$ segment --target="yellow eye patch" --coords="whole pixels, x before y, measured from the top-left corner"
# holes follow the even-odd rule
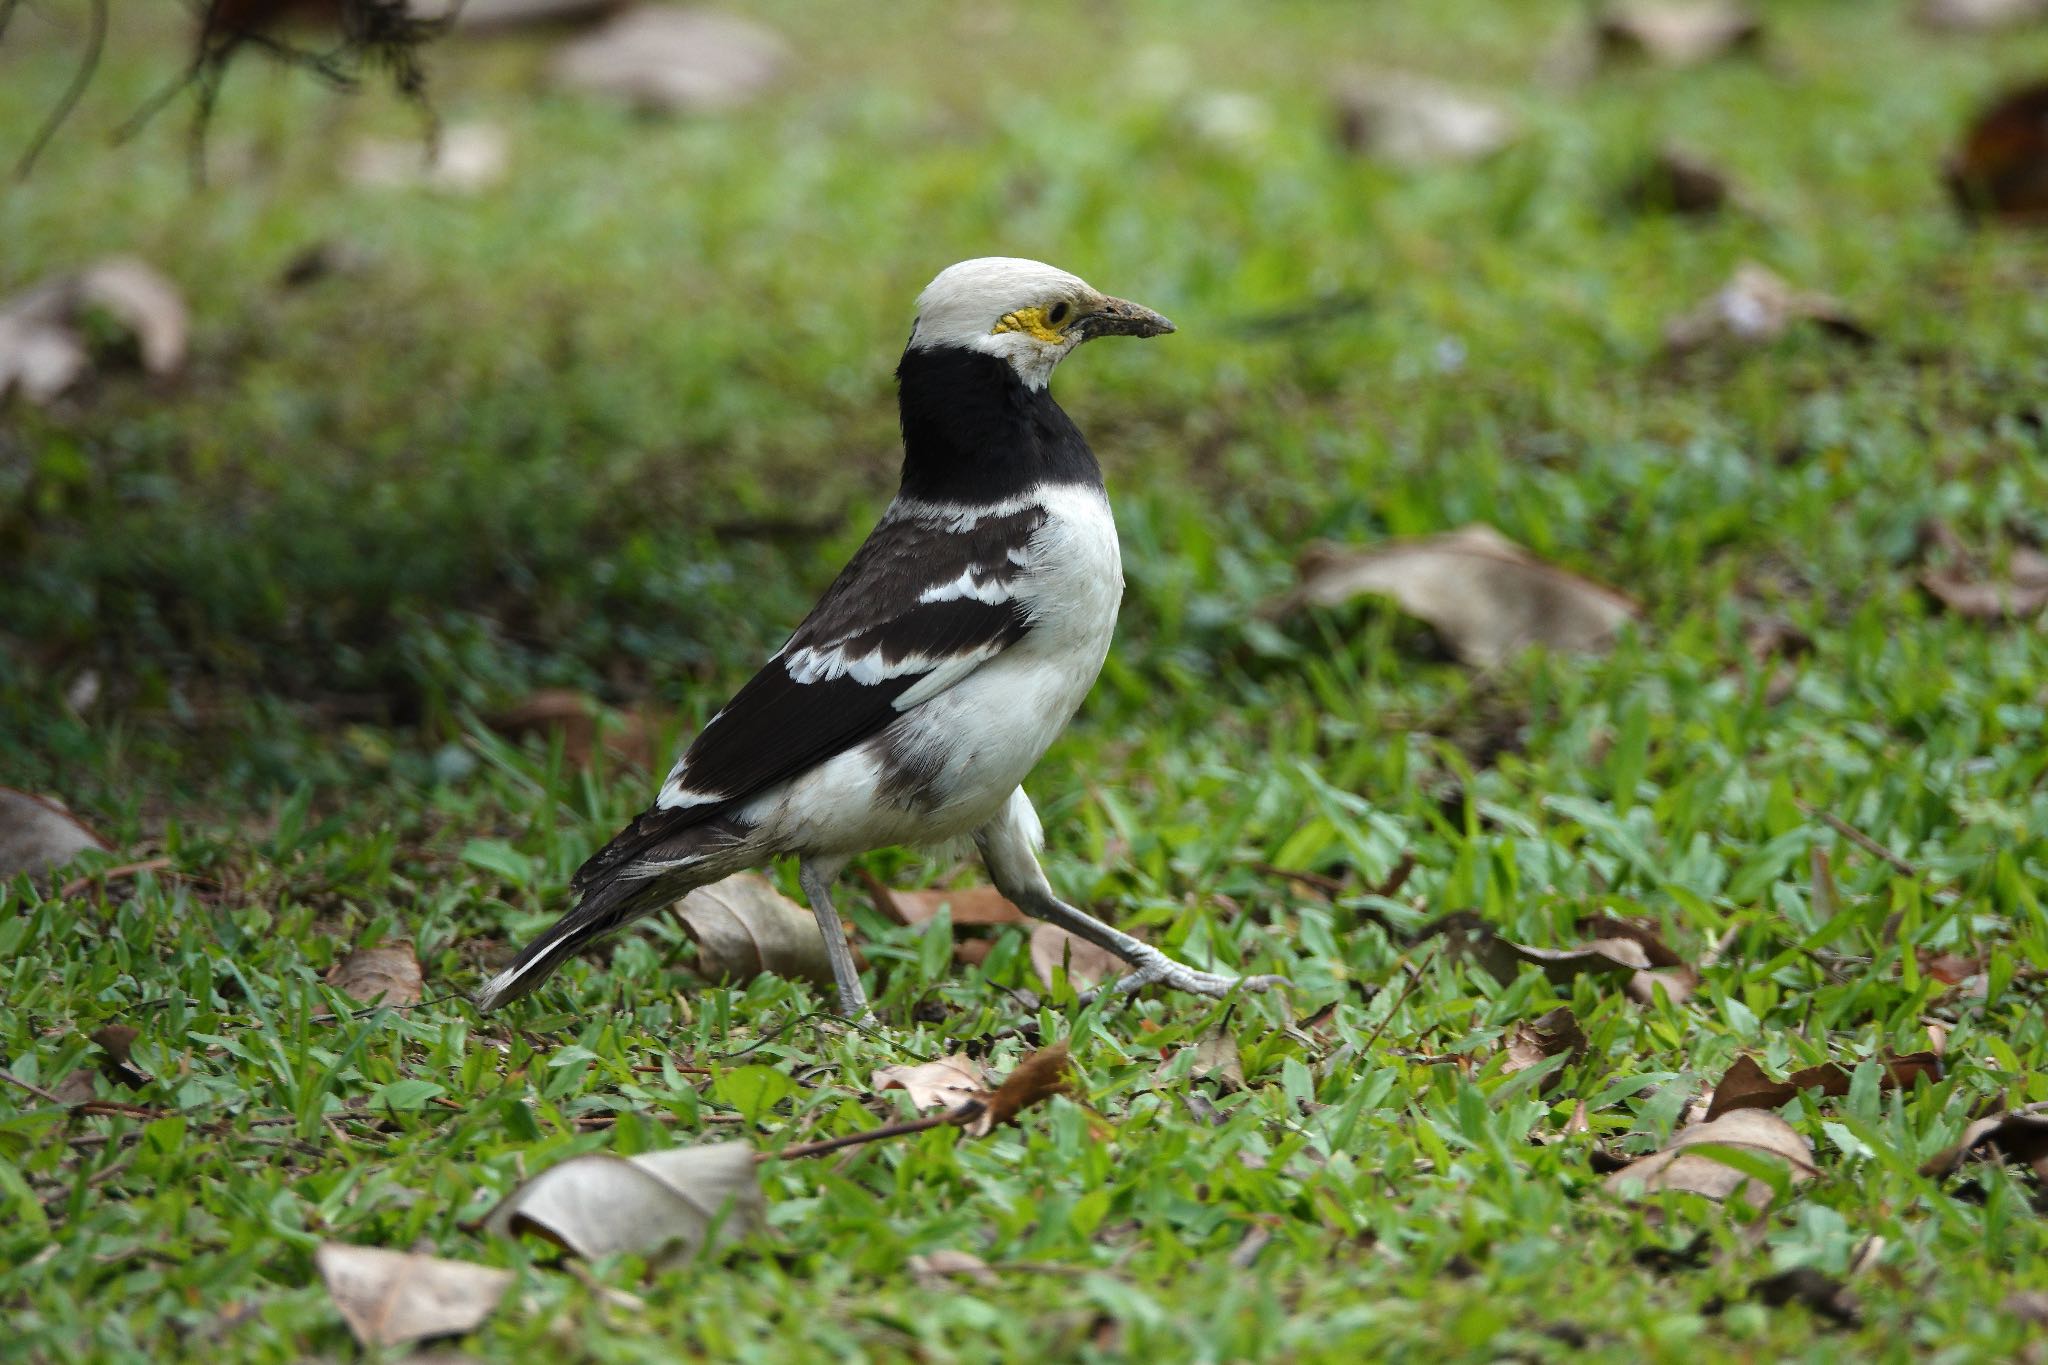
[[[1065,340],[1063,333],[1046,321],[1046,309],[1042,307],[1030,307],[1005,314],[993,329],[993,333],[1024,332],[1044,343],[1059,343]]]

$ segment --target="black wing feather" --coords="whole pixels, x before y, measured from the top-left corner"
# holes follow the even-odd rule
[[[895,701],[941,663],[965,653],[1006,648],[1027,634],[1031,624],[1026,606],[1015,598],[991,603],[969,595],[921,603],[922,592],[968,575],[979,588],[1005,584],[1019,571],[1011,551],[1021,551],[1048,518],[1043,506],[1032,504],[1006,515],[986,516],[967,530],[955,530],[942,519],[900,515],[883,521],[863,544],[786,644],[699,733],[682,760],[682,785],[717,799],[680,807],[652,807],[581,868],[572,883],[579,891],[608,869],[642,858],[663,842],[872,737],[899,715]],[[785,661],[805,649],[842,651],[848,658],[875,654],[887,666],[922,657],[932,665],[863,684],[847,674],[810,682],[797,682]]]

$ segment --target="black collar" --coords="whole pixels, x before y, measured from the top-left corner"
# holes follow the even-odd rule
[[[905,452],[900,494],[928,501],[969,504],[995,503],[1045,483],[1101,486],[1101,470],[1080,432],[1045,389],[1029,389],[1002,358],[955,347],[906,350],[897,370],[901,423]]]

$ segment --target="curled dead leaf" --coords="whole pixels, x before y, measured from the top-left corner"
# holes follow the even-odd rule
[[[326,982],[351,998],[368,1003],[380,1001],[387,1006],[405,1007],[417,1004],[424,995],[423,975],[412,945],[408,940],[378,947],[355,949],[337,961],[326,974]]]
[[[1034,925],[1029,942],[1030,959],[1038,978],[1049,989],[1054,985],[1056,970],[1064,967],[1070,984],[1078,991],[1118,977],[1125,971],[1125,964],[1113,954],[1050,923],[1040,922]]]
[[[964,1054],[953,1054],[924,1063],[881,1068],[872,1073],[869,1087],[877,1093],[894,1088],[906,1091],[914,1108],[921,1110],[935,1107],[953,1109],[969,1100],[981,1098],[987,1092],[987,1078],[979,1064]]]
[[[1929,1160],[1921,1166],[1921,1174],[1930,1177],[1950,1176],[1970,1160],[1995,1156],[2010,1164],[2031,1167],[2039,1178],[2048,1179],[2048,1102],[2039,1102],[1980,1118],[1969,1125],[1958,1143]]]
[[[912,1255],[909,1259],[909,1268],[920,1280],[931,1282],[953,1277],[969,1279],[981,1284],[993,1284],[998,1279],[987,1262],[970,1253],[944,1248],[925,1253]]]
[[[566,89],[624,100],[642,108],[679,113],[711,113],[736,108],[758,97],[777,79],[788,60],[788,47],[779,34],[752,20],[708,9],[648,3],[621,13],[594,31],[561,47],[552,66],[553,82]]]
[[[596,699],[571,688],[538,689],[512,705],[490,716],[487,723],[494,732],[516,740],[533,734],[548,738],[560,734],[565,759],[579,767],[588,767],[595,755],[601,731],[604,749],[615,756],[644,768],[653,767],[656,729],[644,716],[628,712],[610,716]]]
[[[575,1157],[548,1168],[513,1191],[484,1218],[485,1229],[510,1238],[531,1229],[576,1254],[592,1259],[616,1252],[633,1252],[664,1264],[686,1260],[707,1249],[715,1251],[762,1229],[766,1223],[766,1202],[757,1182],[755,1153],[743,1143],[727,1143],[669,1149],[623,1158],[597,1152]]]
[[[514,1277],[511,1271],[458,1260],[330,1242],[317,1247],[314,1259],[331,1299],[361,1346],[386,1348],[424,1339],[467,1333],[481,1324],[497,1306]]]
[[[898,924],[912,926],[928,922],[942,909],[949,909],[954,927],[983,927],[1028,923],[1028,917],[992,886],[982,885],[954,889],[934,888],[915,890],[893,889],[876,880],[871,884],[876,908]]]
[[[64,866],[87,851],[109,851],[110,845],[58,802],[9,787],[0,787],[0,881],[25,873],[36,875]]]
[[[1502,1072],[1506,1075],[1530,1069],[1553,1057],[1565,1056],[1574,1060],[1584,1055],[1588,1045],[1584,1032],[1570,1009],[1559,1006],[1534,1019],[1520,1022],[1507,1038]],[[1574,1117],[1582,1126],[1586,1118],[1582,1103]],[[1554,1073],[1548,1080],[1553,1085],[1557,1078]],[[1584,1131],[1583,1127],[1575,1130],[1568,1125],[1566,1131]]]
[[[1339,140],[1349,150],[1370,155],[1397,166],[1417,168],[1475,160],[1489,156],[1510,144],[1518,134],[1516,119],[1501,107],[1420,76],[1405,72],[1373,71],[1351,73],[1340,84],[1334,99]]]
[[[85,322],[96,313],[107,317],[134,343],[142,366],[151,375],[168,375],[182,368],[188,343],[189,320],[182,294],[161,274],[134,257],[110,257],[76,272],[53,277],[0,304],[0,400],[17,387],[31,403],[49,403],[88,371],[92,362]]]
[[[1966,217],[1990,217],[2013,225],[2048,226],[2048,81],[2040,81],[2009,91],[1992,102],[1972,120],[1959,146],[1943,168],[1949,189]]]
[[[1776,341],[1798,323],[1813,323],[1832,335],[1860,344],[1872,344],[1875,335],[1832,297],[1821,292],[1795,289],[1772,271],[1751,261],[1739,264],[1729,281],[1694,309],[1671,320],[1665,327],[1665,345],[1672,354],[1685,354],[1711,345],[1754,346]]]
[[[1018,1114],[1057,1095],[1070,1093],[1072,1086],[1071,1062],[1067,1043],[1061,1042],[1037,1050],[1025,1057],[987,1100],[979,1112],[962,1126],[970,1136],[985,1136],[995,1128],[1014,1121]]]
[[[1390,543],[1367,550],[1319,545],[1308,550],[1298,567],[1300,586],[1261,609],[1268,618],[1292,615],[1307,606],[1337,606],[1365,593],[1391,597],[1404,611],[1432,626],[1462,662],[1490,668],[1535,645],[1566,652],[1598,652],[1607,648],[1620,628],[1641,614],[1636,604],[1620,593],[1542,561],[1489,526],[1476,523],[1443,535]]]
[[[1831,1098],[1846,1095],[1851,1087],[1852,1071],[1832,1062],[1802,1068],[1781,1081],[1771,1080],[1754,1059],[1745,1055],[1733,1062],[1714,1089],[1706,1114],[1709,1121],[1731,1111],[1749,1108],[1774,1109],[1790,1101],[1804,1090],[1817,1089]],[[1932,1051],[1884,1057],[1880,1085],[1882,1089],[1907,1089],[1924,1078],[1931,1084],[1942,1079],[1941,1058]]]
[[[1701,157],[1680,148],[1669,146],[1660,149],[1643,167],[1629,187],[1624,198],[1638,211],[1703,217],[1717,213],[1733,201],[1734,192],[1728,175]]]
[[[1922,572],[1919,584],[1950,613],[1981,622],[2031,619],[2048,609],[2048,556],[2027,547],[2013,549],[2003,578],[1984,577],[1954,564]],[[2048,108],[2044,108],[2044,118],[2048,118]]]
[[[133,1088],[149,1084],[154,1078],[133,1064],[132,1047],[139,1034],[134,1027],[123,1024],[108,1024],[94,1031],[89,1038],[104,1054],[100,1069],[110,1081]]]
[[[1678,1131],[1665,1149],[1634,1161],[1606,1177],[1606,1188],[1625,1197],[1641,1197],[1671,1190],[1696,1193],[1721,1202],[1732,1198],[1761,1208],[1772,1196],[1772,1187],[1701,1149],[1709,1144],[1737,1149],[1781,1162],[1791,1183],[1798,1183],[1817,1176],[1811,1144],[1779,1116],[1761,1110],[1743,1109]]]
[[[1245,1089],[1245,1078],[1240,1050],[1233,1036],[1223,1031],[1216,1031],[1196,1043],[1190,1049],[1193,1055],[1188,1078],[1195,1081],[1210,1080],[1219,1092],[1233,1092]],[[1161,1077],[1174,1063],[1176,1057],[1169,1057],[1155,1070],[1155,1079]]]
[[[741,873],[694,891],[677,903],[677,913],[685,929],[697,946],[699,969],[708,979],[739,982],[766,973],[828,986],[833,981],[831,966],[815,915],[783,896],[758,874]]]
[[[1596,21],[1596,36],[1603,56],[1646,59],[1662,65],[1679,67],[1695,65],[1737,52],[1753,51],[1760,46],[1764,31],[1760,18],[1748,7],[1733,0],[1615,0]]]

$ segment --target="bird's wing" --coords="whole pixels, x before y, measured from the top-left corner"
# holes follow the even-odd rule
[[[948,689],[1028,633],[1032,616],[1015,591],[1047,511],[1037,503],[976,512],[899,503],[885,517],[780,651],[704,727],[671,772],[635,844],[661,830],[668,834],[725,813],[738,803],[871,737],[902,713]],[[577,874],[578,886],[611,862],[608,848]]]

